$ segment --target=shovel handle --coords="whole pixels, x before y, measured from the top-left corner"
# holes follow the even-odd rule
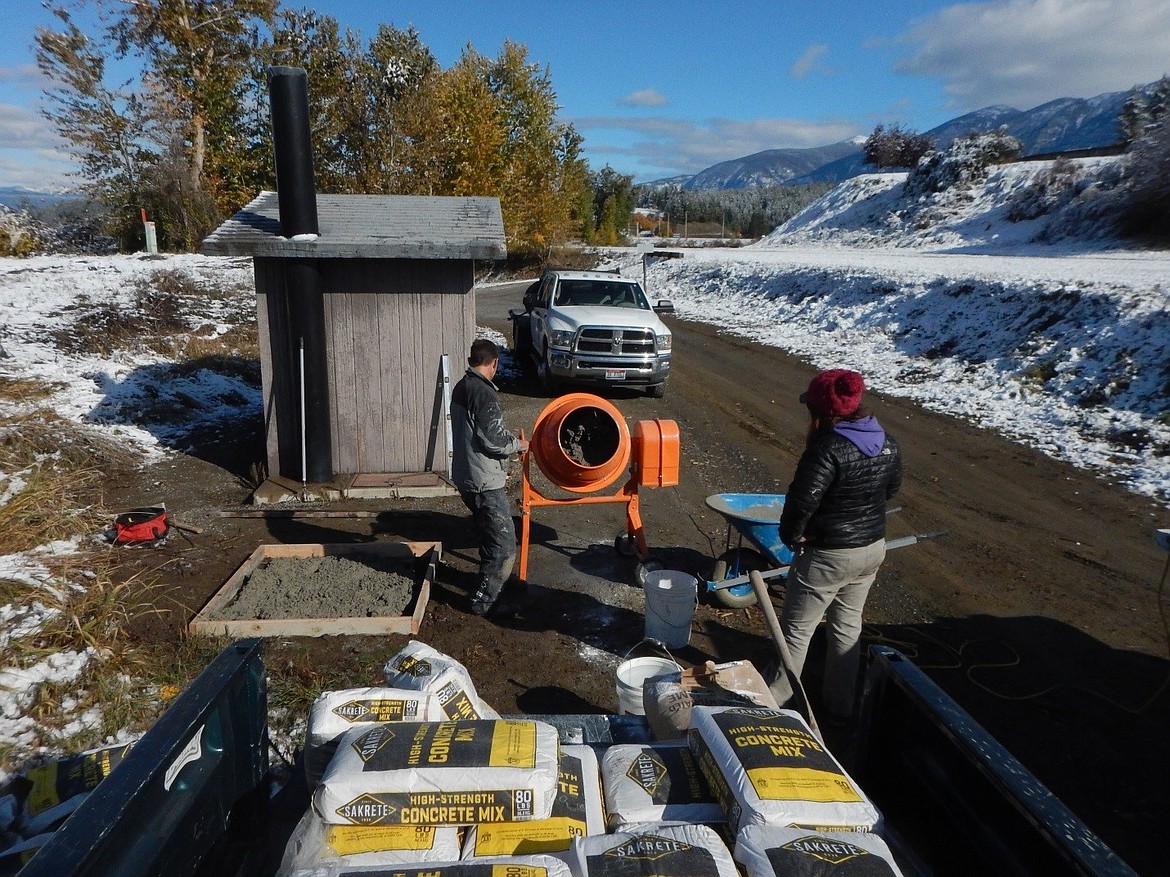
[[[759,571],[753,570],[748,573],[757,599],[757,604],[761,608],[778,654],[781,668],[788,678],[794,694],[799,697],[803,714],[807,717],[811,730],[820,738],[822,736],[798,673],[795,672],[792,658],[764,580]]]

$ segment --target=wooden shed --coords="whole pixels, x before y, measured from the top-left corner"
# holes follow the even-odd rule
[[[475,330],[474,261],[506,258],[502,218],[497,198],[316,194],[320,234],[282,237],[278,194],[264,191],[202,242],[204,254],[254,258],[268,470],[271,476],[303,487],[305,466],[305,422],[315,416],[328,422],[325,449],[333,488],[342,496],[399,495],[414,486],[446,484],[448,457],[443,359],[446,355],[452,382],[461,375]],[[305,418],[303,342],[291,308],[290,265],[309,265],[321,290],[323,330],[323,381],[308,383],[309,391],[325,398],[310,398]]]

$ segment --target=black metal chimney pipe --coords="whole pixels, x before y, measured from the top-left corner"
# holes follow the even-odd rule
[[[309,118],[307,75],[303,68],[274,66],[268,68],[268,76],[281,230],[283,236],[290,238],[300,235],[315,235],[319,233]]]
[[[324,283],[317,259],[296,257],[284,260],[288,332],[286,354],[297,395],[284,401],[299,415],[283,422],[299,422],[302,453],[292,454],[290,436],[281,441],[282,470],[286,459],[301,459],[301,472],[281,471],[286,477],[295,476],[306,482],[322,483],[332,480],[332,461],[328,367],[324,311]],[[269,67],[268,74],[281,233],[291,240],[315,240],[319,232],[309,121],[307,74],[301,67]],[[304,416],[300,417],[302,399]]]

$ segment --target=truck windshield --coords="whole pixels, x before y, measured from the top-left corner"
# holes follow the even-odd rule
[[[650,309],[650,306],[640,286],[635,283],[616,281],[584,279],[566,279],[559,282],[555,296],[554,304],[561,307],[576,306],[609,306],[639,309]]]

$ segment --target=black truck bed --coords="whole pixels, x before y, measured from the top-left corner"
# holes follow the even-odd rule
[[[260,640],[239,641],[220,654],[24,868],[21,877],[205,877],[268,877],[275,871],[284,840],[308,803],[307,791],[297,775],[276,795],[271,795],[266,722],[266,680]],[[891,648],[875,647],[870,653],[861,726],[856,750],[841,758],[886,818],[888,839],[908,874],[1132,877],[1135,873],[991,736],[905,657]],[[563,741],[604,745],[650,739],[646,722],[639,716],[561,715],[535,717],[558,726]]]

